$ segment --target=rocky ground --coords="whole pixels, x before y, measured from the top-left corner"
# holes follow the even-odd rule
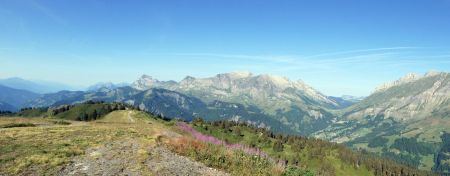
[[[88,149],[85,155],[75,158],[65,167],[57,175],[102,175],[106,176],[113,175],[127,175],[131,176],[136,175],[153,175],[170,176],[174,175],[183,176],[206,175],[214,176],[229,175],[221,171],[208,167],[201,163],[193,161],[190,159],[176,154],[162,146],[155,146],[144,149],[137,140],[124,140],[109,143],[99,147]]]
[[[157,147],[152,150],[151,157],[147,160],[145,164],[157,175],[171,176],[174,175],[192,175],[213,176],[223,176],[228,174],[206,166],[203,163],[195,162],[190,159],[176,154],[163,147]]]

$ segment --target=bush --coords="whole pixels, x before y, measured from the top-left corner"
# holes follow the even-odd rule
[[[12,123],[8,124],[0,125],[0,128],[7,128],[22,127],[35,127],[35,125],[31,123]]]
[[[60,125],[69,125],[72,123],[64,120],[58,120],[56,121],[51,121],[55,124]]]
[[[289,166],[282,175],[283,176],[314,176],[314,173],[308,170],[304,170],[298,167]]]

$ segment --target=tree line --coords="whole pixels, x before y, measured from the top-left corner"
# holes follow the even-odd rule
[[[76,117],[69,117],[72,119],[80,121],[90,121],[99,119],[111,112],[119,110],[133,109],[137,108],[120,102],[106,103],[102,101],[94,101],[90,100],[80,104],[70,105],[65,105],[54,108],[51,109],[51,115],[54,116],[58,116],[58,115],[71,110],[75,111]]]

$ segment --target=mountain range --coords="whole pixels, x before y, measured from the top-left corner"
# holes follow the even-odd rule
[[[396,81],[384,84],[375,90],[373,94],[361,101],[347,108],[340,110],[335,114],[339,117],[339,121],[320,131],[316,132],[313,136],[340,143],[344,143],[355,148],[360,148],[399,160],[426,170],[444,168],[449,169],[450,154],[445,148],[446,139],[443,134],[450,132],[450,73],[430,72],[424,75],[409,74]]]
[[[16,77],[11,78],[1,79],[0,80],[0,85],[6,86],[12,88],[18,89],[25,90],[39,94],[57,92],[57,91],[66,90],[74,90],[79,89],[79,88],[59,83],[55,82],[45,81],[31,81]]]
[[[188,76],[179,82],[171,81],[160,81],[144,74],[129,86],[114,88],[97,89],[97,91],[64,91],[56,93],[46,94],[29,102],[27,106],[37,107],[44,106],[55,106],[70,103],[77,103],[89,100],[114,101],[125,102],[164,116],[191,119],[195,117],[202,117],[209,120],[228,119],[245,121],[249,123],[275,130],[277,132],[285,132],[309,135],[319,129],[329,126],[336,117],[328,109],[337,109],[342,105],[338,102],[333,100],[301,81],[292,81],[287,78],[269,75],[253,75],[247,72],[222,73],[210,78],[196,78]]]
[[[326,96],[300,80],[293,81],[283,77],[268,75],[254,75],[248,72],[233,72],[220,74],[207,78],[196,78],[189,76],[178,82],[174,81],[161,81],[147,75],[142,76],[129,85],[100,84],[87,91],[64,91],[39,95],[32,94],[18,102],[12,102],[7,99],[0,99],[1,102],[15,106],[43,107],[44,106],[55,107],[67,104],[81,103],[90,100],[110,102],[123,102],[164,117],[191,120],[198,117],[208,120],[221,120],[242,121],[280,133],[305,135],[325,139],[350,146],[354,148],[389,157],[395,160],[426,170],[450,171],[450,152],[445,149],[446,141],[445,134],[450,133],[450,74],[443,72],[430,72],[424,75],[410,74],[395,81],[381,85],[368,97],[356,97],[348,96],[336,97]]]
[[[121,83],[115,84],[111,82],[100,82],[98,83],[97,83],[88,87],[86,90],[87,91],[96,92],[94,91],[99,91],[103,90],[103,91],[107,90],[111,90],[120,87],[124,87],[130,85],[127,83]]]
[[[39,97],[39,94],[35,93],[25,90],[16,89],[0,85],[0,105],[1,109],[0,110],[15,111],[19,109],[24,106],[27,101],[34,99]]]

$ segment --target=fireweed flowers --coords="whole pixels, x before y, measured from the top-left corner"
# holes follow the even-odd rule
[[[266,153],[262,151],[258,148],[250,147],[245,145],[239,144],[229,144],[224,141],[208,135],[205,135],[197,131],[187,124],[183,122],[177,122],[177,125],[180,129],[189,133],[196,139],[201,141],[223,146],[229,149],[237,150],[241,150],[247,154],[259,156],[263,158],[268,158],[266,159],[273,160]]]

